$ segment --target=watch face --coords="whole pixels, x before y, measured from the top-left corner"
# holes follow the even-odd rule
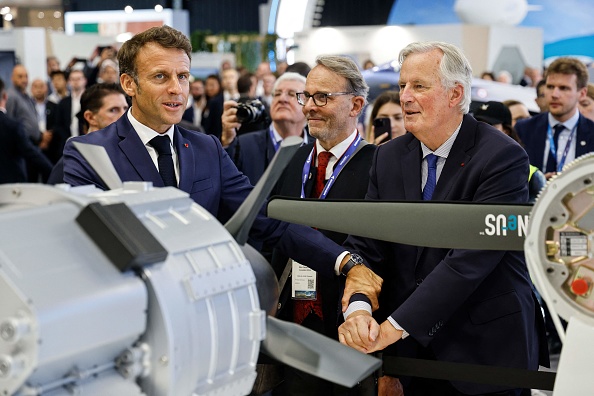
[[[351,259],[354,263],[361,264],[363,263],[363,261],[362,257],[357,254],[351,254]]]

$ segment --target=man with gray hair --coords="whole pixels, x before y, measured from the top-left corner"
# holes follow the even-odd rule
[[[272,194],[292,197],[326,199],[364,199],[368,183],[368,177],[375,146],[364,141],[357,130],[357,120],[366,103],[368,88],[356,64],[350,58],[338,56],[319,56],[316,61],[316,65],[308,74],[304,89],[300,89],[296,94],[295,104],[300,104],[309,127],[309,133],[317,140],[300,148],[290,162]],[[281,291],[279,318],[297,323],[337,340],[340,292],[340,276],[324,277],[307,267],[309,263],[295,261],[275,249],[273,256],[273,266],[277,274],[293,272]],[[284,382],[279,390],[281,395],[356,395],[358,390],[350,391],[286,366]],[[338,244],[342,244],[348,235],[320,230],[324,234]],[[284,73],[281,79],[290,73]]]
[[[305,143],[312,139],[305,129],[306,122],[305,117],[301,110],[301,106],[297,102],[296,93],[304,90],[306,78],[296,73],[285,73],[275,82],[272,93],[273,99],[270,108],[270,114],[272,122],[269,128],[237,136],[237,131],[242,125],[236,117],[238,103],[232,100],[224,102],[224,111],[221,118],[223,127],[221,141],[227,152],[239,170],[249,178],[251,183],[255,185],[274,156],[282,141],[289,136],[298,136],[303,137]]]
[[[519,252],[442,249],[397,244],[350,236],[344,245],[349,251],[360,253],[375,272],[384,278],[380,308],[384,321],[380,324],[373,319],[362,301],[353,302],[345,314],[347,320],[339,329],[339,341],[366,353],[381,350],[386,354],[442,361],[537,370],[539,364],[548,365],[548,355],[540,310],[533,293],[523,255]],[[457,201],[524,204],[528,198],[528,156],[516,142],[487,124],[478,122],[468,114],[472,71],[463,53],[453,45],[439,42],[416,42],[401,50],[400,95],[407,134],[378,147],[370,172],[370,181],[366,199],[396,201]],[[414,377],[401,379],[405,395],[530,395],[530,390],[508,389],[500,386]]]

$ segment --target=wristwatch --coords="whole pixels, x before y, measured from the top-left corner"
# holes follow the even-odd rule
[[[363,261],[362,257],[356,254],[351,254],[349,259],[342,268],[340,272],[341,274],[342,275],[346,277],[348,273],[354,266],[359,265],[363,265]]]

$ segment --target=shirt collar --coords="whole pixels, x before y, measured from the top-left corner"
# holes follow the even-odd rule
[[[270,126],[271,129],[276,143],[281,142],[283,139],[274,126],[274,123],[271,123]],[[304,128],[302,131],[301,137],[303,138],[303,142],[302,145],[304,145],[308,144],[308,136]]]
[[[439,157],[447,158],[449,154],[459,132],[462,124],[462,121],[456,129],[452,135],[439,147],[434,151],[428,148],[425,144],[421,142],[421,146],[423,154],[423,158],[432,153]]]
[[[160,134],[148,127],[141,123],[133,116],[130,108],[127,113],[128,120],[129,120],[144,145],[147,145],[150,141],[152,139],[157,136],[163,136],[164,134]],[[173,125],[164,133],[168,136],[173,144],[174,129]]]
[[[574,115],[570,118],[564,122],[560,122],[554,118],[550,112],[548,114],[548,119],[550,127],[553,128],[558,124],[561,124],[565,126],[568,130],[572,131],[573,129],[577,124],[579,120],[579,111],[576,110]]]

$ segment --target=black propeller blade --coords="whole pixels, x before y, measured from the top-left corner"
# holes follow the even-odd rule
[[[441,248],[478,249],[523,251],[528,218],[532,205],[515,205],[478,203],[404,202],[307,200],[273,197],[268,206],[268,216],[280,220],[306,225],[323,229],[404,244]]]

